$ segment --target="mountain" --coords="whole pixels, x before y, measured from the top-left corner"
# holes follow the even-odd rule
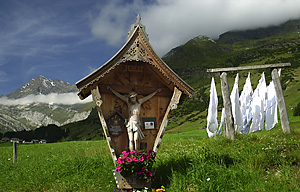
[[[211,62],[216,64],[219,63],[222,58],[220,56],[227,54],[228,50],[224,47],[223,47],[218,44],[213,40],[205,36],[197,36],[181,46],[177,47],[173,49],[162,58],[167,64],[171,66],[174,71],[184,78],[186,78],[194,74],[203,74],[203,71],[206,71],[206,67],[209,67]]]
[[[68,124],[60,127],[56,125],[52,124],[45,126],[39,127],[38,129],[26,131],[26,130],[15,132],[14,131],[6,132],[3,134],[0,133],[0,137],[17,138],[21,140],[30,141],[33,139],[41,140],[45,140],[48,142],[69,141],[80,140],[92,140],[99,139],[104,137],[102,129],[100,125],[100,122],[96,108],[93,108],[89,116],[84,120],[79,121]]]
[[[243,31],[230,31],[220,35],[219,38],[218,42],[223,43],[233,43],[242,41],[247,40],[254,40],[261,39],[269,37],[274,36],[284,35],[290,33],[300,32],[300,21],[299,19],[297,20],[291,20],[281,25],[277,26],[272,26],[264,28],[255,29]]]
[[[300,88],[299,79],[298,75],[300,70],[300,19],[295,20],[291,20],[281,25],[242,31],[232,31],[221,34],[218,40],[213,40],[204,36],[198,36],[192,39],[180,46],[173,49],[162,58],[172,69],[196,90],[194,94],[193,98],[186,98],[182,101],[178,108],[171,113],[170,124],[167,129],[174,127],[183,127],[181,125],[187,122],[192,122],[196,121],[205,122],[206,115],[204,111],[208,108],[209,90],[211,76],[216,76],[215,80],[218,88],[220,83],[218,76],[220,74],[210,74],[206,72],[206,68],[230,67],[258,65],[277,63],[291,63],[291,67],[286,68],[282,71],[281,80],[281,84],[286,97],[286,104],[289,110],[293,109],[300,101],[300,96],[299,92]],[[252,87],[255,88],[262,72],[265,71],[267,83],[271,81],[270,68],[263,70],[257,70],[251,71],[251,77]],[[240,78],[239,87],[241,89],[249,71],[239,71]],[[236,72],[231,72],[227,75],[230,88],[232,86]],[[222,100],[221,91],[217,89],[218,93],[220,107],[222,107]]]
[[[264,28],[242,31],[232,31],[221,34],[219,40],[213,40],[204,36],[199,36],[192,39],[180,46],[173,49],[161,58],[184,79],[188,81],[194,81],[195,77],[209,76],[206,72],[206,68],[229,67],[243,65],[249,65],[273,63],[284,62],[288,60],[298,65],[298,59],[299,55],[298,51],[300,26],[300,19],[289,21],[279,26],[275,26]]]
[[[7,98],[12,99],[16,99],[28,96],[29,95],[41,95],[39,94],[47,95],[51,93],[62,93],[77,92],[77,90],[76,86],[66,82],[59,80],[52,80],[42,76],[37,76],[39,77],[34,78],[15,91],[7,95]]]
[[[27,83],[12,93],[1,97],[0,112],[0,132],[29,130],[33,130],[39,127],[54,124],[58,126],[62,126],[74,122],[80,121],[86,119],[89,115],[93,107],[93,103],[76,103],[78,102],[65,104],[63,100],[79,100],[76,86],[60,80],[52,80],[42,76],[38,76]],[[62,101],[59,103],[56,101]]]

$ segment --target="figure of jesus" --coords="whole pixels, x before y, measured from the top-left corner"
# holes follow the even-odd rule
[[[142,98],[138,99],[137,97],[137,93],[133,91],[131,92],[127,95],[123,95],[119,93],[113,89],[109,86],[107,86],[107,89],[111,90],[114,95],[115,95],[126,103],[128,107],[128,112],[129,116],[127,126],[126,124],[129,140],[129,150],[131,151],[135,150],[139,150],[138,141],[143,139],[145,137],[139,125],[139,116],[142,104],[154,96],[156,93],[161,91],[162,90],[158,89],[152,93]]]

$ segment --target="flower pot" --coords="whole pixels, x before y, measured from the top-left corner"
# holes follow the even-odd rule
[[[129,176],[127,177],[123,177],[118,171],[114,170],[113,171],[113,172],[116,182],[118,188],[121,189],[142,189],[146,187],[150,188],[149,187],[151,186],[151,183],[148,183],[146,180],[138,178],[137,177],[136,175]]]

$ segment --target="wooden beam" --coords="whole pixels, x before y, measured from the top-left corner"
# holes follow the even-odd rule
[[[259,65],[247,66],[235,67],[223,68],[207,69],[207,72],[213,73],[218,72],[224,72],[235,71],[250,70],[261,69],[270,68],[274,68],[287,67],[292,65],[289,63],[279,63],[277,64],[273,64]]]
[[[167,127],[168,118],[170,111],[176,109],[180,99],[182,92],[178,89],[175,86],[174,88],[173,95],[166,111],[160,126],[159,131],[157,135],[154,143],[153,150],[156,154],[159,147],[163,136],[165,131],[166,125]]]
[[[278,105],[278,107],[280,115],[281,123],[283,132],[291,133],[290,132],[290,127],[289,120],[287,112],[286,106],[282,89],[281,85],[280,80],[277,69],[273,69],[271,74],[275,89],[276,93],[276,97]]]
[[[102,125],[103,131],[105,135],[106,139],[107,142],[113,159],[114,165],[116,166],[117,159],[114,148],[113,147],[111,141],[111,136],[110,138],[109,133],[107,125],[103,115],[101,107],[102,103],[100,92],[98,86],[99,85],[94,85],[92,89],[91,90],[92,96],[97,109],[99,118]]]
[[[223,99],[223,103],[225,110],[225,132],[225,136],[233,140],[235,139],[235,133],[233,117],[232,112],[232,106],[230,98],[230,94],[228,82],[227,74],[228,73],[224,72],[220,75],[221,83],[222,95]]]

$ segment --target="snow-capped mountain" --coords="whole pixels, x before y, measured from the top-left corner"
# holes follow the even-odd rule
[[[16,99],[25,97],[29,95],[38,95],[40,94],[47,95],[51,93],[62,93],[77,92],[77,89],[75,85],[59,80],[52,80],[42,76],[37,76],[39,77],[34,78],[15,91],[7,95],[7,98],[12,99]]]
[[[91,111],[93,105],[90,101],[89,103],[80,101],[77,95],[77,89],[75,85],[59,80],[52,80],[42,76],[38,76],[27,83],[12,93],[4,96],[0,97],[0,132],[13,131],[30,130],[38,128],[38,127],[50,124],[55,124],[60,126],[77,121],[79,121],[87,118]]]

